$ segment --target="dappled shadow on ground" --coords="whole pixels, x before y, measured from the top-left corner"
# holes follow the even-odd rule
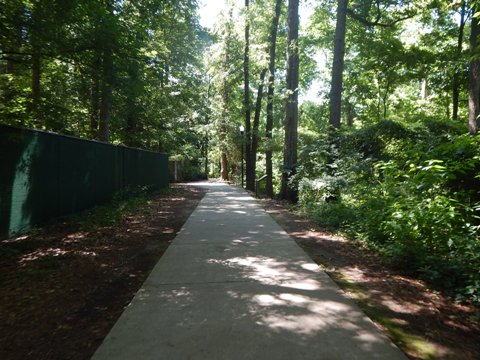
[[[282,204],[268,200],[262,200],[262,204],[276,220],[304,249],[317,263],[323,265],[331,277],[335,279],[351,296],[359,301],[364,310],[385,325],[393,327],[407,334],[411,334],[429,342],[436,351],[435,359],[477,359],[480,352],[480,327],[477,310],[473,305],[456,303],[451,299],[428,289],[420,280],[408,277],[389,265],[367,250],[359,248],[350,242],[323,229],[309,221],[288,211]],[[412,359],[421,358],[421,349],[402,345]],[[400,334],[389,334],[395,338]]]
[[[38,360],[55,359],[89,359],[143,282],[150,271],[205,193],[203,189],[175,185],[169,194],[160,194],[150,199],[150,203],[140,207],[139,212],[126,214],[121,222],[114,225],[93,226],[85,230],[70,222],[58,223],[17,238],[5,240],[0,243],[0,359],[34,359]]]
[[[258,358],[289,359],[403,359],[402,353],[394,347],[338,288],[273,221],[252,199],[244,204],[243,196],[237,190],[223,186],[211,189],[163,257],[103,345],[93,359],[128,359],[143,351],[149,354],[161,353],[162,358],[175,359],[199,358],[204,359],[254,359]],[[234,211],[239,208],[248,209],[243,215]],[[228,231],[223,231],[222,226],[228,226]]]

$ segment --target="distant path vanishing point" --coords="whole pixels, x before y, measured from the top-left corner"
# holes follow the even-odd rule
[[[201,183],[210,189],[185,224],[139,291],[92,358],[96,360],[152,359],[184,360],[188,359],[223,360],[249,359],[294,360],[298,359],[327,360],[370,360],[374,359],[403,360],[408,359],[361,311],[256,202],[242,189],[221,183]]]

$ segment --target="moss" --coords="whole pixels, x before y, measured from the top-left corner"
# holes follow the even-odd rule
[[[425,360],[435,359],[437,355],[435,346],[422,337],[412,334],[407,333],[404,329],[402,329],[382,312],[380,308],[368,304],[368,295],[354,282],[350,280],[340,272],[330,272],[329,274],[332,278],[343,290],[347,292],[360,308],[371,320],[380,325],[385,329],[388,335],[396,345],[406,353],[413,355],[418,359]]]

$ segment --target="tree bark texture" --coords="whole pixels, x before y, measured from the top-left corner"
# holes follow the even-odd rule
[[[264,80],[266,75],[267,69],[262,69],[260,76],[260,83],[257,92],[256,104],[255,108],[251,140],[251,158],[252,170],[254,177],[255,181],[256,168],[256,164],[258,145],[259,124],[260,120],[261,107],[263,95]]]
[[[255,176],[253,169],[251,151],[251,120],[250,97],[250,85],[249,62],[249,36],[250,28],[248,16],[249,18],[249,0],[245,0],[245,36],[244,59],[244,100],[245,122],[245,145],[246,187],[248,190],[255,191]]]
[[[92,85],[91,96],[91,102],[90,125],[90,135],[92,139],[98,139],[99,114],[100,104],[99,98],[100,90],[99,81],[98,77],[94,77]]]
[[[469,110],[468,131],[473,135],[477,133],[478,127],[478,118],[480,114],[480,59],[478,55],[474,55],[477,50],[478,52],[478,38],[480,31],[479,22],[479,18],[475,17],[472,17],[471,24],[470,47],[470,53],[472,60],[470,61],[469,74],[469,99],[468,97]]]
[[[130,84],[128,93],[126,101],[128,108],[126,109],[127,113],[127,122],[125,138],[127,146],[137,147],[141,146],[141,142],[139,140],[139,132],[141,128],[139,121],[140,112],[141,112],[137,103],[137,95],[142,92],[141,84],[139,82],[139,73],[138,66],[135,62],[129,69],[129,80]]]
[[[41,10],[42,3],[33,3],[31,10],[31,21],[28,29],[31,48],[31,105],[30,110],[34,120],[34,124],[40,126],[39,109],[41,94],[41,33]]]
[[[332,77],[329,103],[330,113],[329,123],[333,127],[337,129],[341,127],[341,107],[342,101],[343,79],[344,57],[345,47],[346,20],[348,0],[337,0],[337,16],[334,40],[334,51],[332,71]]]
[[[267,98],[266,119],[266,137],[270,142],[272,139],[272,134],[274,118],[273,113],[274,82],[275,80],[275,69],[276,43],[279,20],[281,12],[281,8],[283,0],[276,0],[275,14],[273,19],[269,42],[270,42],[269,57],[269,74]],[[272,155],[272,151],[269,143],[266,153],[266,192],[269,197],[273,197],[273,176]]]
[[[102,81],[101,94],[100,108],[99,117],[99,130],[98,135],[100,141],[109,142],[110,133],[109,129],[110,113],[112,93],[113,71],[112,49],[108,44],[104,50],[103,54],[102,65],[102,73],[103,77]]]
[[[227,181],[229,180],[228,171],[228,163],[226,151],[222,150],[221,155],[221,178],[223,181]]]
[[[458,69],[456,69],[453,77],[452,92],[452,118],[454,121],[458,120],[459,99],[460,89],[460,73]],[[464,33],[465,22],[466,4],[465,2],[462,2],[462,6],[461,8],[459,28],[457,46],[457,50],[456,54],[458,59],[461,57]]]
[[[297,160],[298,116],[298,89],[299,67],[298,37],[299,19],[298,11],[299,7],[299,0],[289,0],[288,7],[288,25],[287,48],[287,88],[288,94],[285,115],[285,133],[284,156],[281,191],[281,198],[285,199],[291,202],[296,202],[298,197],[298,192],[297,187],[288,183],[296,172]]]
[[[228,110],[227,110],[230,99],[230,89],[228,80],[225,75],[222,80],[221,94],[222,102],[222,115],[220,125],[220,139],[221,143],[220,146],[221,150],[220,161],[220,179],[223,181],[228,181],[229,179],[228,171],[227,148],[226,144],[227,134],[227,127],[226,125],[228,117]],[[223,65],[223,69],[224,73],[228,73],[230,60],[228,48],[226,48],[224,54],[225,56]]]

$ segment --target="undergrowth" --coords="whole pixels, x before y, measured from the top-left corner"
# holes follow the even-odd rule
[[[300,206],[309,216],[322,225],[343,231],[352,239],[375,250],[407,273],[415,275],[437,288],[461,301],[468,300],[480,305],[480,183],[480,137],[456,133],[453,126],[423,126],[419,124],[408,125],[391,121],[384,121],[359,130],[350,129],[336,134],[335,141],[326,139],[316,144],[308,144],[308,156],[298,174]]]
[[[81,230],[88,231],[101,227],[114,225],[120,222],[125,214],[132,212],[148,202],[148,197],[154,190],[151,188],[146,186],[136,186],[134,187],[127,187],[117,192],[109,203],[102,205],[96,206],[76,215],[72,219],[72,223]],[[157,192],[166,192],[170,189],[162,189],[160,190],[155,190]]]

